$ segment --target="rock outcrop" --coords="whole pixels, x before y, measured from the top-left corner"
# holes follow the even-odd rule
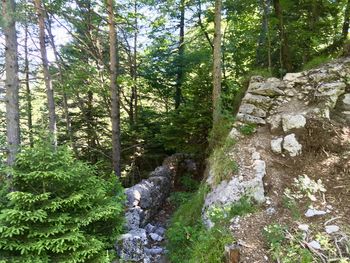
[[[238,141],[227,158],[232,158],[238,163],[238,171],[232,173],[232,178],[223,181],[217,185],[214,184],[215,172],[210,168],[207,183],[213,188],[206,198],[203,210],[203,217],[205,224],[209,227],[213,225],[207,213],[213,208],[229,206],[244,196],[251,196],[259,203],[264,202],[264,177],[268,168],[265,161],[271,159],[271,155],[276,155],[282,158],[298,158],[310,144],[306,139],[310,125],[323,127],[334,119],[346,126],[350,126],[350,58],[343,58],[324,65],[317,69],[296,73],[287,73],[282,80],[275,78],[252,77],[248,88],[238,112],[237,121],[229,136],[233,137]],[[249,138],[240,133],[240,127],[248,125],[257,127],[257,133]]]

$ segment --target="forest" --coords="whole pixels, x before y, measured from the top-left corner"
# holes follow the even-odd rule
[[[176,197],[194,199],[204,190],[200,183],[204,175],[208,159],[222,143],[222,139],[230,128],[252,76],[283,78],[286,73],[307,70],[350,53],[349,31],[350,23],[350,0],[80,0],[2,0],[0,24],[0,262],[119,262],[113,245],[123,231],[124,189],[132,186],[144,179],[170,155],[180,152],[189,156],[198,164],[198,173],[182,180],[176,188],[185,193]],[[199,187],[199,192],[193,195],[186,195]],[[193,262],[183,259],[178,259],[170,262]],[[252,127],[247,126],[245,132],[249,133]],[[170,245],[168,249],[180,249]]]

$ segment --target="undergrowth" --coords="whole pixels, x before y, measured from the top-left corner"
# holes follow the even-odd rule
[[[226,244],[232,243],[233,239],[232,235],[225,229],[220,226],[208,230],[202,225],[201,214],[205,197],[208,191],[207,187],[202,185],[190,200],[180,206],[173,216],[170,226],[166,233],[168,242],[166,247],[169,251],[169,258],[172,263],[181,263],[185,262],[194,263],[208,263],[206,262],[217,263],[222,262],[223,251]]]
[[[235,145],[236,141],[227,135],[223,143],[223,144],[215,148],[210,156],[209,161],[214,177],[214,183],[218,185],[221,181],[226,180],[230,178],[234,172],[236,172],[238,168],[237,164],[233,158],[230,154],[234,145]]]
[[[197,192],[185,203],[181,205],[172,218],[171,225],[167,232],[167,238],[168,242],[167,247],[169,251],[169,258],[172,263],[181,263],[185,262],[192,263],[219,263],[223,262],[224,251],[225,245],[234,243],[234,238],[228,229],[231,219],[236,216],[242,216],[254,212],[256,208],[248,197],[243,197],[237,202],[224,208],[213,209],[209,215],[210,219],[216,224],[212,228],[208,229],[203,225],[201,216],[202,208],[206,194],[208,190],[206,186],[201,186]]]

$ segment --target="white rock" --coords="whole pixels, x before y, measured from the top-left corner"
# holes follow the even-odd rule
[[[336,225],[329,225],[325,227],[325,231],[329,234],[331,234],[339,231],[339,227]]]
[[[243,137],[243,136],[239,131],[237,128],[232,128],[232,129],[229,134],[229,137],[232,139],[237,140]]]
[[[295,115],[283,115],[282,118],[282,123],[283,131],[286,132],[287,132],[292,129],[295,129],[304,127],[306,124],[306,119],[303,115],[299,114]]]
[[[158,242],[163,240],[163,237],[155,233],[151,233],[150,236],[153,241],[158,241]]]
[[[305,214],[306,217],[311,217],[321,215],[325,215],[327,212],[326,211],[318,210],[310,208],[309,208]]]
[[[343,100],[343,104],[346,105],[350,106],[350,93],[346,93],[348,94],[345,94]]]
[[[274,153],[279,154],[283,153],[282,152],[282,146],[283,138],[279,137],[281,138],[279,138],[271,140],[271,149]]]
[[[270,128],[271,132],[275,132],[276,131],[280,128],[282,116],[278,114],[274,115],[273,115],[267,118],[267,122],[270,126]]]
[[[255,152],[252,153],[252,159],[254,160],[258,160],[262,157],[260,157],[260,153],[255,151]]]
[[[284,76],[283,80],[286,81],[290,82],[294,81],[299,78],[303,76],[303,73],[288,73]]]
[[[308,246],[314,249],[320,250],[321,249],[321,245],[316,241],[314,240],[310,242],[309,241]]]
[[[302,231],[307,232],[309,229],[309,225],[305,224],[300,224],[299,226],[298,224],[298,229],[300,229]]]
[[[291,134],[286,136],[285,137],[283,141],[283,149],[287,152],[288,152],[291,157],[294,157],[300,154],[302,149],[302,145],[298,142],[295,136],[295,134]]]

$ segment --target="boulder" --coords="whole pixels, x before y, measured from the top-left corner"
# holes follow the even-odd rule
[[[271,140],[271,148],[272,152],[273,152],[277,154],[281,154],[282,152],[282,146],[283,138],[281,137],[279,138],[278,138]]]
[[[282,127],[284,132],[287,132],[293,129],[303,128],[306,124],[306,118],[301,114],[286,114],[282,115]]]
[[[288,73],[283,77],[283,81],[292,82],[294,82],[301,78],[303,75],[303,73]]]
[[[283,142],[283,150],[287,152],[291,157],[294,157],[301,154],[302,146],[297,140],[295,136],[295,134],[290,134],[286,136],[285,135]]]
[[[126,234],[123,234],[117,242],[116,248],[120,257],[127,261],[137,261],[142,260],[145,256],[144,246],[148,244],[146,232],[144,229],[135,229],[130,231]]]
[[[267,113],[263,110],[259,108],[252,104],[245,103],[240,106],[239,111],[240,114],[246,114],[251,115],[256,117],[265,118]]]

